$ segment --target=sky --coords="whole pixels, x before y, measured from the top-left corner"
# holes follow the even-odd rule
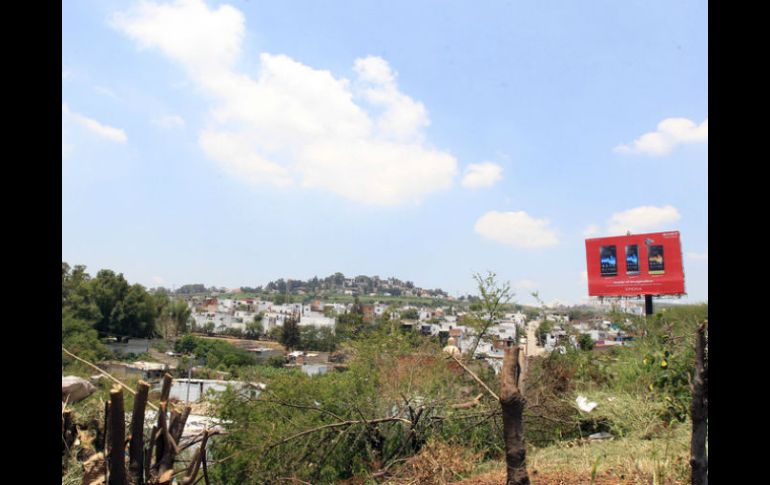
[[[85,265],[92,274],[106,267],[148,287],[201,283],[219,287],[258,286],[279,278],[304,279],[332,274],[394,276],[426,288],[441,288],[453,295],[476,293],[473,273],[491,271],[512,284],[518,303],[531,304],[534,290],[547,302],[578,303],[587,300],[585,238],[677,230],[681,235],[687,296],[683,301],[700,302],[708,300],[708,45],[706,1],[560,1],[544,2],[233,0],[122,1],[68,0],[62,7],[62,260]]]

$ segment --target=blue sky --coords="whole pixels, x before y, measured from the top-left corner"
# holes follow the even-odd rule
[[[474,292],[472,272],[492,270],[515,286],[518,302],[531,303],[530,291],[538,290],[546,301],[578,302],[586,298],[584,238],[672,229],[681,231],[689,301],[708,299],[708,123],[707,2],[666,2],[505,2],[241,1],[113,2],[72,0],[63,3],[62,76],[62,258],[71,264],[113,269],[149,287],[201,283],[220,286],[256,286],[278,278],[305,278],[337,272],[401,277],[423,287],[440,287],[454,294]]]

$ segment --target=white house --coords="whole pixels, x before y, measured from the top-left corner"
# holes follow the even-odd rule
[[[322,313],[316,312],[306,312],[301,318],[299,322],[299,326],[313,326],[318,328],[322,328],[324,327],[334,329],[336,319],[334,318],[325,317]]]

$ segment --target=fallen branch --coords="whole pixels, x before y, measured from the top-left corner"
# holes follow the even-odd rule
[[[190,485],[194,482],[196,478],[201,464],[203,460],[205,460],[206,449],[206,445],[208,440],[209,435],[207,431],[204,431],[203,439],[197,453],[196,457],[190,464],[187,470],[186,477],[181,481],[182,485]]]
[[[323,414],[327,414],[339,420],[343,420],[343,418],[336,414],[332,412],[325,409],[319,407],[295,404],[279,400],[271,399],[257,398],[259,399],[253,399],[252,402],[257,402],[272,403],[294,408],[301,409],[312,410]]]
[[[477,381],[495,400],[500,400],[499,396],[495,393],[472,371],[466,366],[458,359],[452,355],[447,356],[452,359],[456,362]]]
[[[467,402],[451,405],[450,408],[455,409],[468,409],[474,407],[476,407],[480,402],[480,400],[483,395],[484,394],[479,394],[472,400]]]
[[[402,422],[408,424],[413,424],[405,418],[392,417],[369,420],[352,420],[329,424],[314,428],[292,435],[277,442],[271,444],[266,447],[266,452],[276,447],[303,436],[327,429],[331,429],[340,427],[351,426],[357,424],[372,425],[387,422]]]
[[[198,443],[202,441],[204,433],[200,433],[182,444],[179,445],[178,448],[179,453],[185,450],[191,446]],[[219,430],[207,430],[206,432],[209,437],[217,435],[221,435],[226,433]]]

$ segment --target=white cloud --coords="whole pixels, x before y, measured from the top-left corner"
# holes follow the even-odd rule
[[[111,89],[107,87],[103,86],[98,86],[98,85],[93,88],[97,93],[98,93],[105,96],[111,97],[115,99],[120,99],[120,97]]]
[[[687,252],[686,255],[688,258],[697,261],[703,261],[708,262],[708,250],[706,250],[706,251],[702,253],[692,252]]]
[[[152,122],[153,124],[159,127],[169,129],[180,128],[185,126],[185,120],[181,116],[175,115],[166,115],[153,119]]]
[[[497,182],[502,179],[502,166],[491,162],[484,162],[477,164],[470,164],[466,169],[461,184],[464,187],[474,189],[484,187],[489,187],[493,185]]]
[[[369,57],[356,60],[354,67],[361,80],[367,82],[384,85],[391,85],[395,83],[395,76],[392,72],[388,63],[382,58],[374,56]]]
[[[673,206],[668,205],[663,207],[647,206],[643,206],[612,214],[607,229],[607,234],[616,235],[624,234],[628,231],[635,233],[640,233],[649,231],[670,229],[669,225],[681,219],[679,211]]]
[[[647,154],[653,156],[659,156],[669,154],[676,146],[686,143],[708,143],[708,121],[707,117],[700,125],[686,118],[666,118],[657,125],[657,131],[644,134],[629,144],[622,144],[615,147],[614,152],[628,154]]]
[[[324,70],[305,65],[285,55],[261,53],[258,74],[253,77],[237,72],[235,66],[240,57],[245,30],[245,19],[240,11],[227,4],[210,10],[201,0],[179,0],[173,3],[161,5],[144,1],[131,10],[113,15],[112,25],[134,40],[142,48],[156,48],[183,68],[191,80],[210,101],[210,124],[200,134],[199,143],[205,154],[222,165],[227,172],[250,183],[323,189],[358,202],[382,205],[394,205],[419,202],[427,194],[449,188],[457,172],[457,162],[451,154],[436,149],[425,143],[423,131],[430,123],[425,106],[399,91],[394,73],[385,59],[371,56],[355,60],[353,69],[357,76],[354,83]]]
[[[251,184],[257,185],[266,181],[276,186],[283,187],[291,185],[292,181],[288,172],[284,167],[263,158],[253,149],[253,143],[248,134],[222,131],[205,131],[200,135],[199,142],[201,147],[207,156],[220,162],[223,168],[233,176]]]
[[[537,219],[533,218],[523,211],[513,212],[504,212],[490,211],[478,219],[474,227],[475,232],[488,239],[511,246],[523,248],[535,248],[552,246],[558,243],[557,233],[550,227],[548,219]]]
[[[64,120],[71,120],[85,127],[92,132],[99,136],[116,142],[123,143],[127,141],[127,136],[123,130],[106,125],[103,124],[93,119],[74,112],[70,111],[66,103],[62,103],[62,115]],[[64,145],[63,147],[63,157],[64,155]]]
[[[152,278],[152,282],[156,285],[163,285],[165,282],[164,278],[160,276],[153,276]]]
[[[158,4],[143,0],[131,10],[114,14],[111,24],[128,35],[137,42],[142,49],[159,48],[166,56],[180,64],[194,75],[208,77],[207,71],[214,74],[232,66],[241,54],[241,44],[245,31],[245,19],[240,11],[229,5],[223,5],[215,10],[210,10],[202,0],[178,0],[168,4]]]

